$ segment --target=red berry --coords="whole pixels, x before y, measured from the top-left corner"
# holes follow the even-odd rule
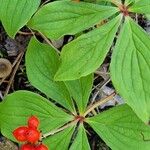
[[[31,128],[37,129],[39,124],[39,121],[37,117],[35,116],[31,116],[28,120],[28,126]]]
[[[21,146],[20,150],[35,150],[35,147],[33,145],[29,144],[25,144]]]
[[[28,142],[33,143],[37,142],[40,138],[40,132],[38,130],[31,128],[29,128],[27,132],[27,133],[26,137]]]
[[[38,145],[35,149],[36,150],[48,150],[47,146],[46,146],[42,144]]]
[[[16,139],[21,142],[25,142],[27,139],[26,138],[26,134],[28,130],[28,127],[22,126],[23,127],[19,127],[13,131],[13,134]]]

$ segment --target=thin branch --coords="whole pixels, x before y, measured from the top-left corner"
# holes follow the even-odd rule
[[[15,65],[16,65],[20,58],[22,54],[20,53],[15,60],[12,65],[12,67],[13,69]],[[0,84],[0,85],[4,82],[7,77],[5,77],[1,79]]]
[[[18,31],[18,34],[25,35],[34,35],[36,33],[32,32],[28,32]]]
[[[51,135],[53,135],[61,131],[62,131],[67,128],[70,127],[78,122],[77,118],[76,120],[74,120],[71,122],[63,126],[62,127],[52,131],[44,134],[42,135],[42,139],[45,138],[46,138]]]
[[[20,52],[15,60],[12,65],[13,68],[22,57],[23,53],[24,52]]]
[[[104,104],[110,100],[115,96],[115,93],[113,93],[107,97],[103,99],[102,99],[91,106],[90,106],[84,114],[84,117],[88,114],[93,110],[99,106]]]
[[[5,92],[4,94],[4,98],[8,93],[14,79],[16,73],[21,62],[22,58],[24,54],[24,52],[21,52],[19,55],[19,60],[14,62],[13,66],[16,62],[16,65],[13,71],[10,79]]]
[[[111,81],[109,77],[105,82],[104,80],[104,83],[102,85],[101,84],[102,83],[100,83],[93,87],[92,91],[98,88],[99,85],[100,87],[100,84],[101,86],[100,89],[98,89],[99,91]]]

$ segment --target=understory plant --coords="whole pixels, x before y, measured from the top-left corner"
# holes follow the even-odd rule
[[[14,38],[18,31],[25,25],[30,29],[34,36],[30,40],[25,57],[27,76],[32,85],[45,95],[45,98],[35,93],[28,91],[17,91],[5,97],[2,103],[0,103],[0,129],[2,134],[12,140],[17,142],[12,132],[20,126],[25,125],[27,120],[32,114],[39,118],[40,124],[39,129],[41,132],[40,140],[44,144],[51,150],[90,150],[90,146],[87,137],[89,126],[100,136],[111,149],[116,150],[150,150],[150,130],[149,126],[150,112],[150,77],[150,37],[136,22],[136,14],[150,15],[150,0],[114,0],[76,1],[66,0],[49,2],[44,5],[40,5],[40,0],[0,0],[0,19],[6,31],[10,37]],[[126,103],[95,115],[94,109],[113,98],[114,93],[107,97],[93,104],[90,103],[89,100],[92,89],[94,73],[101,65],[110,49],[112,49],[112,54],[110,66],[110,73],[113,84],[117,91],[124,99]],[[60,52],[52,45],[44,44],[37,40],[36,34],[43,36],[46,40],[51,39],[55,40],[67,35],[75,35],[75,39],[64,46]]]

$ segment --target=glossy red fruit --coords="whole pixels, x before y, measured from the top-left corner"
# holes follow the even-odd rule
[[[37,129],[29,128],[27,132],[26,138],[28,142],[32,143],[36,143],[40,138],[40,133]]]
[[[38,145],[35,149],[36,150],[48,150],[48,147],[42,144]]]
[[[31,116],[28,120],[28,127],[36,129],[38,128],[39,122],[38,118],[35,116]]]
[[[21,142],[25,142],[27,140],[26,136],[28,129],[28,127],[22,126],[20,127],[19,127],[13,131],[13,134],[16,139]]]
[[[25,144],[21,146],[20,150],[36,150],[34,146],[30,144]]]

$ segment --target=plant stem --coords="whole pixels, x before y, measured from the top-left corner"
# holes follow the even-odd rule
[[[80,122],[80,118],[76,119],[75,119],[69,123],[65,125],[60,128],[53,130],[47,133],[43,134],[42,139],[47,137],[51,135],[53,135],[61,131],[62,131],[67,128],[73,125],[75,125],[79,120]],[[112,93],[112,94],[105,98],[101,100],[89,107],[85,113],[84,113],[83,117],[85,117],[88,113],[92,111],[97,107],[101,105],[102,105],[110,100],[114,97],[115,93]]]
[[[77,123],[78,121],[78,119],[74,120],[67,124],[63,126],[62,127],[55,130],[53,130],[47,133],[43,134],[42,139],[45,138],[46,138],[51,135],[53,135],[71,126]]]
[[[113,93],[107,97],[103,99],[102,99],[91,106],[90,106],[84,114],[83,116],[85,117],[85,116],[97,107],[104,104],[110,100],[115,96],[115,93]]]
[[[17,63],[22,56],[22,53],[20,53],[15,60],[12,65],[12,68],[14,68]],[[0,82],[0,85],[4,82],[7,77],[3,77]]]
[[[24,54],[24,51],[21,51],[19,55],[17,57],[12,66],[14,68],[10,78],[7,86],[4,94],[4,98],[8,93],[9,91],[13,81],[16,73],[18,69],[21,62],[22,58]],[[0,80],[0,85],[3,83],[6,78],[5,76],[4,78],[2,78],[1,82]]]
[[[18,34],[25,35],[34,35],[36,33],[32,32],[28,32],[18,31]]]

